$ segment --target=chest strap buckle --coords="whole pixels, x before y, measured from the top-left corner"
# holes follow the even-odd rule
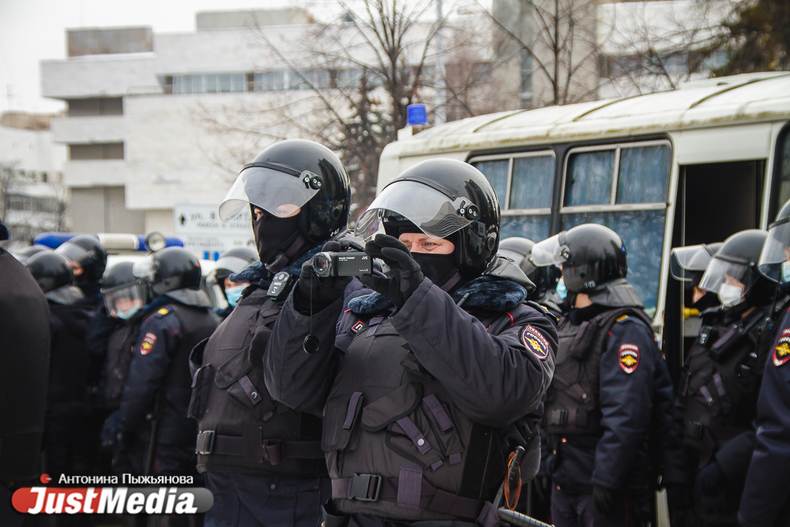
[[[196,454],[203,455],[208,455],[212,453],[214,441],[215,433],[212,429],[207,431],[203,431],[198,433],[197,437],[196,446]]]
[[[378,501],[382,483],[382,476],[371,474],[355,474],[352,478],[351,486],[348,498],[360,501],[374,502]]]

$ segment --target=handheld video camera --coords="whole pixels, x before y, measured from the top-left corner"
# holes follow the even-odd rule
[[[311,261],[311,265],[314,273],[319,277],[352,276],[359,276],[372,274],[373,269],[371,256],[363,252],[353,251],[348,252],[320,252],[315,255]]]

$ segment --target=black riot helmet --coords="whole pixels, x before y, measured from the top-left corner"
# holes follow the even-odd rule
[[[555,266],[536,267],[530,260],[532,248],[536,243],[526,238],[520,237],[511,237],[502,240],[499,245],[498,254],[511,259],[518,265],[531,281],[535,284],[536,288],[534,296],[539,298],[545,291],[555,290],[561,274],[559,268]]]
[[[568,291],[573,294],[586,293],[594,303],[611,307],[628,306],[642,306],[642,302],[633,288],[627,281],[627,252],[623,241],[616,232],[602,225],[589,223],[579,225],[536,244],[532,249],[532,263],[539,267],[554,265],[561,265],[563,280]]]
[[[200,288],[202,274],[199,260],[189,251],[180,247],[169,247],[150,255],[143,260],[135,263],[133,269],[133,275],[137,278],[145,280],[150,286],[152,293],[157,296],[184,289],[191,289],[196,290]]]
[[[258,255],[255,250],[249,247],[236,247],[227,250],[220,254],[219,258],[216,262],[215,269],[213,275],[220,287],[224,289],[224,279],[232,274],[240,272],[249,265],[259,260]]]
[[[751,305],[760,305],[770,301],[771,291],[768,280],[758,272],[759,259],[768,233],[757,229],[749,229],[734,234],[727,238],[721,247],[708,265],[699,286],[701,289],[718,294],[728,277],[744,284],[743,294],[744,300]]]
[[[409,221],[427,235],[438,238],[450,238],[455,243],[456,268],[467,278],[473,278],[481,275],[495,258],[499,242],[500,212],[498,199],[489,181],[478,169],[467,163],[450,159],[431,159],[419,163],[409,168],[387,185],[358,220],[355,231],[357,235],[367,239],[377,232],[382,223]]]
[[[777,216],[775,222],[771,224],[759,258],[758,269],[761,274],[773,282],[790,283],[790,263],[785,264],[790,258],[790,200],[783,205]]]
[[[82,269],[82,273],[75,277],[75,282],[78,286],[82,286],[93,283],[98,283],[101,279],[106,268],[107,262],[107,255],[106,251],[97,237],[92,235],[79,235],[72,238],[57,248],[55,252],[64,256],[70,261],[79,265]]]
[[[723,243],[713,243],[682,247],[673,248],[671,252],[670,263],[670,273],[674,279],[684,283],[685,288],[690,288],[699,285],[706,268],[713,257],[721,247]]]
[[[68,285],[72,285],[74,279],[72,268],[69,264],[67,259],[62,255],[52,251],[42,251],[30,257],[25,264],[30,273],[32,274],[42,291],[46,293]]]
[[[14,253],[13,254],[18,261],[24,265],[32,256],[41,252],[48,252],[52,250],[46,246],[38,245],[32,245]]]
[[[129,318],[124,315],[123,309],[127,309],[130,317],[149,302],[150,296],[147,283],[133,274],[134,262],[120,262],[108,268],[102,279],[102,287],[101,291],[108,314],[120,318]],[[135,304],[135,308],[128,310],[128,306],[120,307],[122,300]]]
[[[219,207],[219,214],[222,221],[228,221],[248,205],[253,205],[276,217],[290,217],[296,209],[301,208],[298,225],[299,234],[312,245],[325,241],[345,227],[348,219],[351,189],[348,174],[336,154],[327,148],[315,142],[301,139],[291,139],[273,144],[259,153],[252,162],[244,166],[234,184]]]

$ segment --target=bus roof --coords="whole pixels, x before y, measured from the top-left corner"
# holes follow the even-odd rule
[[[509,111],[468,118],[430,128],[411,137],[389,145],[381,158],[422,156],[428,154],[506,149],[510,147],[586,140],[605,137],[627,137],[686,129],[761,121],[790,120],[790,72],[765,72],[709,79],[686,84],[679,90],[629,97],[526,110]]]

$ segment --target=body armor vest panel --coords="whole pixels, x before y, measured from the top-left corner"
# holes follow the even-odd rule
[[[47,399],[52,402],[81,401],[86,394],[89,353],[83,336],[76,336],[66,322],[73,316],[68,313],[74,311],[88,313],[92,311],[86,307],[73,304],[67,305],[51,303],[50,307],[51,315],[55,321],[56,332],[52,335]]]
[[[684,418],[686,444],[700,451],[700,466],[707,465],[712,455],[734,437],[752,429],[752,422],[755,417],[755,406],[763,370],[771,344],[771,331],[765,329],[767,308],[759,308],[747,317],[730,324],[721,323],[702,327],[698,338],[690,349],[680,394],[685,403]]]
[[[199,421],[198,447],[198,468],[200,472],[213,470],[298,477],[326,476],[326,466],[319,442],[321,426],[320,418],[292,410],[273,401],[264,385],[262,359],[268,337],[282,306],[282,302],[268,298],[265,289],[256,289],[240,301],[232,313],[222,323],[211,337],[200,344],[191,357],[193,368],[198,367],[193,379],[193,391],[189,415]]]
[[[611,328],[620,319],[625,316],[632,316],[651,326],[651,321],[643,311],[634,307],[623,307],[608,310],[578,325],[572,323],[570,317],[566,316],[560,319],[558,326],[559,348],[556,356],[554,377],[548,390],[545,417],[548,433],[552,435],[586,435],[595,436],[601,434],[600,387],[600,364]]]
[[[140,326],[140,320],[135,323],[124,323],[115,328],[108,338],[107,345],[107,355],[104,366],[106,404],[109,409],[119,409],[124,387],[127,379],[132,358],[134,352]]]
[[[322,448],[327,454],[327,463],[338,510],[348,514],[362,513],[409,521],[416,520],[446,519],[459,516],[474,519],[480,511],[484,500],[492,498],[504,475],[507,453],[503,452],[500,431],[475,423],[460,412],[443,386],[422,365],[387,317],[349,314],[355,322],[342,319],[339,327],[348,327],[336,336],[335,346],[344,352],[338,375],[325,404]],[[503,316],[481,321],[494,336],[511,324],[511,317]],[[528,451],[540,447],[536,427],[530,431]],[[530,419],[525,416],[513,425],[520,426]],[[531,479],[535,475],[522,473],[522,479]]]

